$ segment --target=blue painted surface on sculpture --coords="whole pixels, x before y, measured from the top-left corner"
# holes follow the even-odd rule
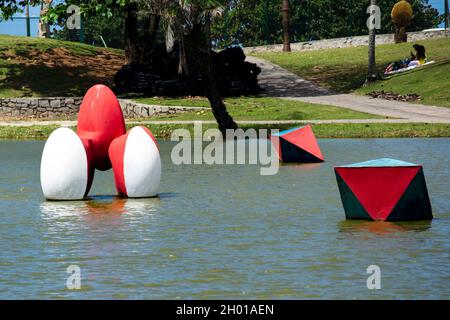
[[[371,160],[368,161],[351,164],[339,166],[340,167],[405,167],[420,166],[417,164],[411,163],[395,159],[387,158],[383,158],[379,159]]]
[[[304,126],[300,126],[302,127],[298,127],[290,129],[274,134],[271,135],[275,136],[282,136],[284,135],[298,130],[304,128]]]

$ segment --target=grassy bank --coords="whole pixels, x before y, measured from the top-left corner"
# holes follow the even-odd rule
[[[318,138],[405,138],[428,137],[450,137],[450,124],[318,124],[313,126],[314,132]],[[0,139],[33,139],[42,140],[47,138],[58,126],[33,126],[27,127],[5,126],[0,126]],[[153,125],[146,125],[154,134],[158,139],[166,139],[170,138],[172,132],[176,129],[184,128],[193,131],[193,125],[188,124],[184,125],[166,124],[161,124]],[[240,125],[242,129],[254,128],[257,129],[274,129],[285,130],[296,126],[290,124],[288,125],[276,125],[271,126],[263,125]],[[203,130],[218,127],[213,124],[204,124]],[[136,125],[128,125],[128,128]]]
[[[226,98],[225,101],[228,111],[235,120],[311,120],[348,119],[380,119],[385,117],[355,111],[348,109],[324,105],[320,105],[277,98],[251,97],[243,97],[241,98]],[[205,107],[210,107],[209,103],[206,98],[194,97],[188,97],[186,98],[150,98],[136,99],[138,102],[147,104],[184,106]],[[165,116],[156,116],[151,118],[151,120],[214,120],[213,114],[208,110],[203,110]]]
[[[111,85],[114,74],[123,64],[124,60],[123,52],[119,50],[99,48],[85,44],[47,39],[0,35],[0,97],[59,96],[82,96],[89,87],[97,83],[103,83]]]
[[[441,106],[450,107],[450,85],[449,81],[450,67],[450,59],[442,61],[420,68],[408,73],[396,75],[386,80],[382,80],[374,83],[366,87],[361,87],[354,92],[364,94],[383,90],[387,92],[393,92],[404,95],[407,94],[416,93],[420,95],[421,97],[420,103]],[[450,48],[448,53],[450,57]]]
[[[114,73],[124,64],[123,50],[101,48],[79,43],[45,39],[0,35],[0,97],[51,96],[82,96],[89,87],[97,83],[112,85]],[[419,42],[426,46],[429,59],[436,60],[436,64],[427,66],[420,70],[398,75],[388,80],[379,82],[366,88],[360,88],[365,78],[367,67],[367,47],[361,47],[294,52],[288,54],[279,52],[263,53],[258,55],[321,85],[342,92],[354,92],[362,94],[376,90],[384,90],[402,94],[416,93],[422,96],[422,103],[440,105],[450,107],[450,86],[447,80],[450,69],[450,37]],[[385,66],[394,60],[408,57],[412,43],[404,44],[378,45],[376,55],[378,68],[381,73]],[[145,100],[149,103],[171,105],[184,105],[203,106],[207,105],[204,99],[176,99],[150,98]],[[230,106],[236,102],[249,105],[254,104],[251,100],[246,104],[246,98],[229,99]]]
[[[353,92],[364,93],[379,89],[399,93],[416,93],[422,96],[422,103],[429,103],[448,107],[450,99],[450,85],[448,81],[448,75],[450,71],[450,38],[432,39],[418,42],[426,47],[429,60],[435,60],[437,63],[412,72],[398,75],[387,81],[381,81],[364,89],[360,89],[364,82],[367,71],[367,46],[349,48],[331,49],[312,51],[293,52],[288,54],[279,52],[263,53],[255,55],[273,62],[297,74],[322,86],[341,92]],[[414,43],[378,45],[376,51],[377,70],[382,73],[387,65],[393,61],[408,57]]]

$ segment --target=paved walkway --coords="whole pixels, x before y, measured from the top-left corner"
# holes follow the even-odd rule
[[[286,70],[266,60],[253,57],[246,57],[249,62],[257,63],[262,70],[258,79],[260,84],[265,90],[263,96],[278,97],[312,103],[330,105],[393,118],[405,119],[409,122],[450,123],[450,108],[440,107],[379,99],[364,96],[349,94],[340,94],[320,87],[306,80],[302,79],[293,73]]]

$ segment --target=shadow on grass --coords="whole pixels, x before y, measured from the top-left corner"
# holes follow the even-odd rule
[[[43,64],[31,65],[12,63],[2,64],[0,61],[0,92],[16,91],[21,96],[83,96],[86,91],[93,85],[100,83],[112,86],[113,82],[112,77],[102,77],[95,74],[89,66],[79,67],[80,66],[72,67],[66,65],[50,67]]]

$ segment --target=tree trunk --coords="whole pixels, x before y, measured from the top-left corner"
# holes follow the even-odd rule
[[[444,16],[445,22],[445,29],[449,29],[450,21],[449,5],[448,0],[444,0],[444,12],[445,18]]]
[[[375,81],[377,79],[376,60],[375,56],[376,36],[376,27],[371,24],[370,23],[369,29],[369,33],[368,54],[368,74],[366,79],[366,83]],[[369,5],[377,5],[376,0],[371,0]]]
[[[29,37],[31,36],[30,25],[30,4],[27,2],[25,9],[26,7],[26,25],[27,33],[27,37]]]
[[[400,43],[399,30],[399,28],[397,27],[395,27],[394,40],[394,41],[396,44]]]
[[[213,66],[212,62],[211,49],[212,51],[210,36],[210,24],[208,19],[205,25],[204,43],[207,50],[205,53],[205,58],[204,62],[205,68],[204,72],[206,73],[206,94],[211,106],[213,114],[218,124],[218,128],[222,133],[222,135],[225,139],[226,135],[226,130],[229,129],[236,130],[238,126],[228,112],[224,103],[223,98],[220,92],[215,78]]]
[[[131,2],[126,6],[125,19],[125,53],[126,63],[128,64],[132,62],[138,61],[138,42],[137,44],[138,22],[137,17],[138,7],[136,2]]]
[[[395,37],[394,35],[395,43],[406,43],[407,41],[407,36],[406,27],[396,27],[395,32]]]
[[[192,30],[186,38],[185,44],[187,60],[189,70],[200,71],[205,87],[205,94],[210,103],[213,114],[218,124],[218,127],[225,139],[226,135],[226,130],[231,129],[236,130],[238,127],[233,119],[227,111],[217,84],[214,74],[211,52],[210,29],[210,24],[208,18],[204,24],[197,24],[193,26]]]
[[[152,50],[154,46],[157,33],[159,26],[160,20],[160,16],[158,15],[149,15],[149,16],[145,18],[144,28],[143,33],[142,39],[140,42],[142,43],[141,54],[141,59],[144,60],[147,54]]]
[[[44,0],[41,5],[40,17],[38,25],[38,37],[43,38],[49,38],[50,36],[50,28],[49,24],[43,21],[42,18],[48,11],[52,4],[53,0]]]
[[[289,52],[291,51],[290,42],[290,12],[289,14],[290,9],[289,0],[283,0],[282,3],[282,16],[283,36],[283,52]]]
[[[143,18],[139,19],[139,5],[135,2],[130,2],[126,8],[125,19],[125,51],[126,63],[136,62],[144,64],[146,56],[151,50],[153,48],[160,21],[160,17],[157,15],[143,15]]]

